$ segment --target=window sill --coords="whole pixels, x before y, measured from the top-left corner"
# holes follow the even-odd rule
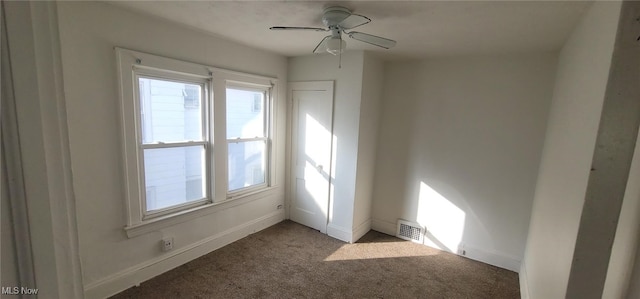
[[[138,236],[154,231],[188,221],[214,213],[250,202],[269,196],[277,194],[278,186],[273,186],[228,198],[226,200],[195,207],[177,212],[172,214],[161,216],[147,220],[137,224],[126,226],[124,229],[128,238],[132,238]]]
[[[257,187],[255,186],[243,189],[229,193],[227,193],[227,200],[237,199],[254,195],[255,194],[261,193],[273,187],[265,187],[268,185],[264,184],[261,185]]]

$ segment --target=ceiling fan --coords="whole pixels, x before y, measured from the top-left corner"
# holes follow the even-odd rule
[[[347,31],[371,22],[371,20],[365,16],[354,14],[348,9],[343,7],[335,6],[326,8],[323,13],[322,21],[327,28],[311,27],[292,27],[278,26],[270,27],[271,30],[295,30],[318,31],[330,31],[331,35],[325,36],[314,49],[312,53],[317,53],[328,52],[334,55],[342,54],[346,47],[346,42],[342,38],[342,33],[344,33],[353,39],[373,45],[386,49],[390,49],[396,45],[396,41],[389,39],[365,33],[353,31]]]

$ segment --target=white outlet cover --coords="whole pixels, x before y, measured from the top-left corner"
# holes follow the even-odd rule
[[[171,237],[166,237],[162,239],[162,241],[161,246],[163,251],[169,251],[173,249],[173,238]]]

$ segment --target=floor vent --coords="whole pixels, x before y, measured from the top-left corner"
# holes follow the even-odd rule
[[[397,229],[396,236],[402,239],[407,240],[418,243],[423,243],[424,233],[424,228],[417,223],[414,223],[402,220],[398,220],[397,225]]]

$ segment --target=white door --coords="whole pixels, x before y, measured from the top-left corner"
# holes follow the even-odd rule
[[[295,82],[289,83],[289,94],[293,101],[292,120],[292,198],[290,213],[291,220],[326,233],[328,218],[331,177],[331,154],[333,137],[332,128],[333,81],[321,81],[319,82]]]

